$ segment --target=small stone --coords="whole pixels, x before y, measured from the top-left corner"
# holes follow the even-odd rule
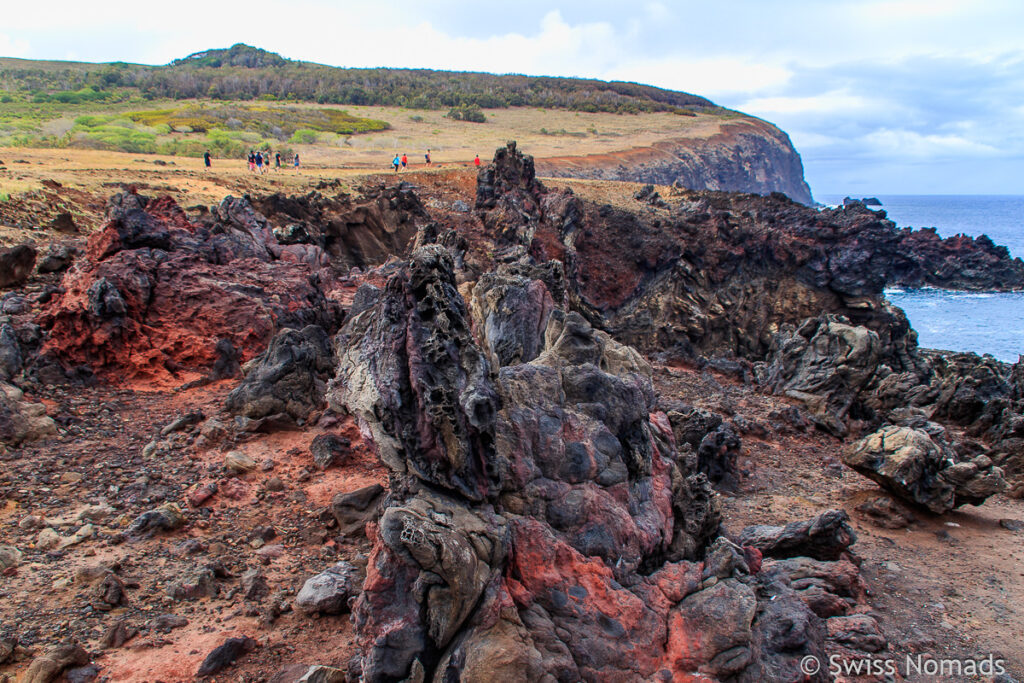
[[[209,482],[199,486],[188,495],[188,500],[190,505],[197,508],[207,501],[217,493],[218,489],[216,482]]]
[[[247,455],[239,451],[231,451],[225,456],[224,465],[227,470],[237,475],[241,475],[255,470],[257,466],[254,460]]]
[[[313,439],[310,449],[315,465],[322,470],[334,465],[344,465],[351,456],[351,444],[348,439],[331,434],[320,434]]]
[[[265,576],[259,569],[251,569],[242,574],[241,583],[243,598],[248,601],[258,602],[267,597],[270,593],[269,585]]]
[[[59,480],[63,483],[73,484],[81,482],[84,478],[84,474],[77,472],[70,471],[62,474]]]
[[[52,528],[44,528],[38,535],[36,541],[36,546],[39,550],[48,551],[57,547],[61,541],[60,535]]]
[[[185,524],[185,518],[180,508],[175,503],[166,503],[158,507],[143,513],[136,518],[129,527],[128,532],[137,535],[142,534],[151,535],[159,531],[171,531],[181,527]]]
[[[2,545],[0,548],[0,569],[6,569],[18,566],[21,562],[23,555],[21,551],[14,547],[9,545]]]
[[[296,683],[342,683],[346,680],[345,671],[331,667],[319,665],[313,665],[309,669]]]
[[[1024,530],[1024,521],[1015,519],[1000,519],[999,523],[1001,527],[1010,531],[1019,531]]]
[[[285,486],[282,480],[279,477],[275,476],[268,479],[266,483],[266,490],[273,492],[279,492],[284,490]]]
[[[257,646],[256,640],[244,636],[239,638],[229,638],[224,643],[213,650],[204,660],[197,672],[197,676],[207,676],[215,673],[231,664],[243,654],[252,650]]]
[[[42,518],[36,515],[27,515],[19,521],[19,528],[24,531],[28,531],[38,529],[44,526],[44,522]]]

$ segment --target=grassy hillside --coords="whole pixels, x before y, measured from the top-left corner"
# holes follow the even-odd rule
[[[285,100],[328,104],[392,106],[422,109],[532,107],[556,108],[587,112],[692,112],[716,107],[703,97],[631,83],[578,79],[410,69],[348,69],[290,60],[264,50],[240,44],[230,48],[197,53],[163,66],[151,66],[118,62],[106,64],[0,59],[0,104],[17,102],[79,104],[86,102],[118,102],[135,97],[149,99]]]

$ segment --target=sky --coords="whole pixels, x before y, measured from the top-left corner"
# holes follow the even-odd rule
[[[488,2],[455,0],[378,2],[181,0],[152,12],[126,0],[24,2],[0,0],[0,56],[161,64],[197,51],[243,42],[299,59],[340,66],[417,67],[627,80],[699,94],[720,104],[772,121],[788,133],[803,158],[807,180],[815,194],[1024,194],[1024,2],[1017,0],[755,0],[607,2],[603,0]]]

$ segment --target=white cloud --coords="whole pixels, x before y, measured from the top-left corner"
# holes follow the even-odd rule
[[[792,74],[786,67],[768,64],[760,64],[750,60],[722,56],[724,57],[686,59],[674,58],[650,59],[631,61],[604,71],[602,77],[615,80],[635,81],[688,92],[713,98],[722,95],[765,91],[785,85]]]
[[[986,157],[999,155],[1001,151],[992,146],[957,135],[922,134],[916,131],[904,130],[881,129],[865,135],[862,139],[867,146],[875,151],[891,157],[934,158],[949,156]]]
[[[8,35],[0,34],[0,56],[11,57],[28,57],[30,53],[30,43],[26,40],[18,40],[14,39]]]

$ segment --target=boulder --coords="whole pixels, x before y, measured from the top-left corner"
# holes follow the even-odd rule
[[[295,599],[295,607],[307,613],[318,612],[322,614],[340,614],[349,611],[349,600],[357,594],[362,577],[358,569],[348,562],[339,562],[326,570],[306,580]]]
[[[958,461],[955,452],[943,442],[937,443],[924,431],[907,427],[887,426],[849,446],[843,453],[842,461],[858,472],[875,481],[901,499],[926,508],[937,515],[947,512],[966,503],[980,505],[987,497],[999,492],[1005,487],[1002,470],[994,466],[988,456],[980,455],[969,461]]]
[[[0,380],[0,443],[16,446],[23,442],[44,439],[57,433],[56,423],[48,416],[44,404],[27,402],[21,389]]]
[[[8,248],[0,248],[0,287],[11,287],[24,283],[30,276],[35,265],[37,254],[35,247],[29,244],[23,244]]]
[[[799,327],[780,332],[775,339],[762,373],[762,383],[771,390],[803,401],[818,426],[838,436],[844,436],[848,430],[846,421],[852,405],[873,376],[878,366],[881,348],[878,335],[865,327],[851,325],[849,321],[833,315],[826,315],[815,319],[808,319]]]
[[[757,525],[744,528],[739,537],[739,543],[745,546],[754,547],[767,557],[782,558],[805,556],[821,560],[836,560],[852,545],[856,542],[856,535],[849,523],[849,515],[842,509],[826,511],[809,520],[790,523],[784,526]]]
[[[286,329],[279,332],[271,340],[267,348],[252,364],[243,380],[227,397],[226,407],[232,413],[254,419],[283,414],[296,421],[308,419],[313,412],[323,408],[327,374],[334,369],[334,359],[329,337],[322,327],[311,325],[298,330]]]
[[[46,251],[39,260],[36,267],[39,273],[52,273],[61,272],[67,269],[73,261],[75,256],[75,251],[67,245],[58,243],[53,243],[48,246]]]
[[[330,511],[338,525],[340,533],[346,536],[358,536],[363,534],[367,523],[376,518],[384,489],[380,484],[372,484],[350,492],[338,493],[331,500]]]

